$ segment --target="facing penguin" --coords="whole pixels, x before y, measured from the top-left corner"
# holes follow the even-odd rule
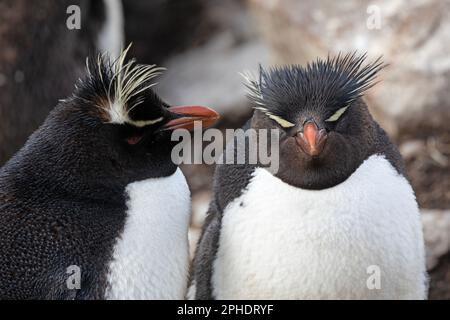
[[[189,292],[189,298],[205,299],[424,299],[426,295],[426,278],[423,236],[418,208],[413,190],[406,178],[401,156],[384,131],[372,118],[362,97],[364,92],[374,84],[376,73],[384,67],[380,59],[363,66],[366,55],[347,54],[310,63],[306,66],[289,66],[260,71],[259,81],[246,77],[249,96],[256,109],[253,116],[244,129],[272,129],[279,132],[279,169],[275,173],[260,165],[219,165],[216,170],[213,197],[194,259],[193,279]]]
[[[187,236],[190,212],[190,193],[184,176],[171,159],[171,131],[176,128],[192,128],[194,120],[203,121],[204,126],[213,123],[218,114],[205,107],[196,106],[170,107],[152,91],[153,80],[163,70],[154,66],[139,65],[132,60],[126,64],[126,49],[114,63],[102,56],[88,61],[88,76],[79,82],[73,96],[63,101],[53,110],[44,123],[29,139],[25,146],[0,170],[0,299],[179,299],[185,296],[189,266]]]

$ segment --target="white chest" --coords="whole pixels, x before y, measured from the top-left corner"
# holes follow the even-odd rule
[[[189,265],[188,236],[188,231],[190,216],[190,193],[184,176],[179,168],[171,177],[152,179],[131,184],[126,189],[129,198],[128,203],[128,216],[123,233],[115,245],[113,258],[109,270],[109,288],[106,295],[108,299],[183,299],[186,291]]]
[[[223,217],[219,248],[214,265],[213,283],[214,293],[217,299],[304,299],[425,298],[425,267],[422,231],[415,196],[408,182],[394,170],[387,160],[380,156],[373,156],[362,164],[354,174],[341,184],[329,189],[317,191],[298,189],[286,184],[263,169],[257,169],[245,193],[227,206]]]

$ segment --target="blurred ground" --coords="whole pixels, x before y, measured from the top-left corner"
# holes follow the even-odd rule
[[[421,128],[415,128],[414,135],[405,133],[397,139],[400,144],[400,149],[405,159],[409,175],[418,199],[419,205],[424,208],[445,209],[450,208],[450,172],[449,168],[450,156],[450,131],[447,123],[443,123],[434,129],[432,133],[424,134]]]

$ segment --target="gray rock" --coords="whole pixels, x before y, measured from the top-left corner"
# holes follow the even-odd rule
[[[422,220],[426,247],[427,265],[429,271],[438,265],[440,258],[450,252],[450,211],[436,210],[422,210]]]
[[[246,69],[256,69],[258,62],[266,63],[268,56],[267,49],[261,41],[255,40],[238,43],[231,32],[223,32],[215,37],[204,46],[187,51],[166,61],[165,66],[168,70],[164,74],[156,89],[161,96],[172,104],[182,104],[193,103],[211,106],[221,114],[231,112],[237,116],[241,113],[249,112],[244,108],[247,104],[244,87],[239,73]]]

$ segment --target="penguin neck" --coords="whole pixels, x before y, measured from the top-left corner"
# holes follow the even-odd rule
[[[286,183],[298,188],[316,190],[320,190],[330,188],[340,184],[348,179],[366,159],[370,157],[370,154],[366,155],[360,155],[355,151],[351,156],[338,161],[334,158],[317,161],[313,160],[304,162],[298,161],[293,162],[281,160],[279,171],[274,175],[276,176]],[[295,167],[295,171],[291,169]]]

